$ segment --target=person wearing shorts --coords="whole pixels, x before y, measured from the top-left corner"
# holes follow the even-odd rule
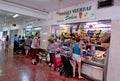
[[[80,46],[80,38],[76,38],[76,42],[73,44],[72,48],[72,52],[73,66],[73,77],[75,77],[76,63],[78,64],[78,76],[79,78],[83,78],[81,75],[81,58],[82,50],[82,46]]]

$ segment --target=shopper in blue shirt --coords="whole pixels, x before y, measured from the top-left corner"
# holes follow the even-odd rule
[[[17,34],[15,34],[14,39],[14,52],[17,53],[19,49],[19,44]]]
[[[81,62],[82,50],[82,46],[80,44],[80,38],[76,38],[76,42],[72,45],[71,53],[72,51],[71,55],[72,53],[73,65],[73,77],[75,77],[76,63],[78,64],[78,74],[79,76],[77,77],[82,78],[81,73]]]
[[[18,44],[18,38],[16,33],[14,37],[14,42],[17,42]]]

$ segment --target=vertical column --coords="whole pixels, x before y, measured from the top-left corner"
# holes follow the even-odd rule
[[[42,26],[42,28],[40,32],[41,34],[40,41],[41,43],[40,42],[40,47],[44,49],[47,49],[49,36],[50,36],[51,26]]]
[[[111,39],[110,54],[109,55],[108,66],[107,77],[107,81],[120,81],[120,20],[112,20],[112,26]]]
[[[24,36],[22,34],[22,28],[19,28],[18,31],[18,35]]]

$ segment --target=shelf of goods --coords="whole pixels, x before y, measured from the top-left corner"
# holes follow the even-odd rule
[[[110,34],[106,32],[104,32],[101,30],[88,30],[84,31],[86,30],[81,30],[80,34],[76,33],[71,33],[73,34],[67,33],[63,33],[60,35],[66,39],[78,38],[78,37],[82,39],[86,39],[85,38],[87,35],[89,37],[92,44],[101,44],[101,42],[103,42],[107,40],[109,37],[110,39]]]

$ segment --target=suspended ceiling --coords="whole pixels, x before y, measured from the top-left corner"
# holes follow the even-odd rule
[[[15,4],[20,5],[22,6],[31,8],[37,10],[42,11],[47,13],[53,11],[63,8],[69,7],[74,5],[81,4],[88,1],[92,1],[90,0],[1,0],[3,1]],[[58,2],[61,1],[60,3]]]

